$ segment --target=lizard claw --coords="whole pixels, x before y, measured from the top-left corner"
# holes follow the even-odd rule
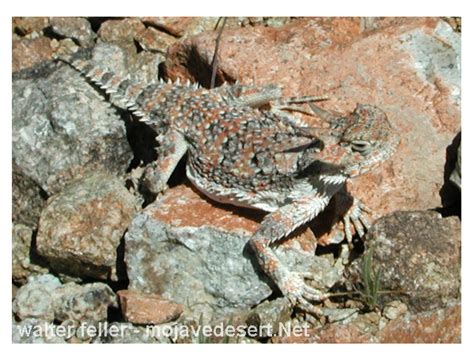
[[[317,316],[321,316],[321,310],[316,306],[309,301],[314,301],[319,302],[324,300],[329,296],[324,293],[306,284],[305,279],[314,280],[315,276],[313,274],[305,272],[287,272],[283,280],[279,286],[281,290],[290,301],[292,305],[301,309],[306,312]]]
[[[363,238],[367,230],[372,226],[366,214],[373,213],[363,202],[357,199],[354,199],[352,206],[343,218],[344,230],[345,235],[348,242],[351,246],[353,236],[352,227],[354,227],[355,231],[361,239]]]

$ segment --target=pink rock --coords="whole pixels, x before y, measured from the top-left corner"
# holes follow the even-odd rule
[[[118,294],[123,315],[126,321],[136,324],[160,324],[168,322],[180,316],[184,309],[182,305],[169,301],[156,294],[146,294],[129,290],[120,290]]]
[[[447,148],[460,127],[460,38],[447,23],[438,18],[410,18],[382,20],[371,27],[375,29],[368,32],[360,19],[338,18],[303,18],[287,24],[280,28],[256,27],[224,30],[220,41],[218,81],[237,80],[243,83],[260,85],[272,83],[282,85],[286,96],[327,94],[331,99],[319,104],[324,108],[345,113],[351,112],[358,103],[372,104],[384,110],[402,138],[398,152],[380,168],[351,182],[348,189],[380,214],[402,209],[423,209],[441,206],[440,189],[444,182],[443,173]],[[170,48],[165,66],[169,78],[189,78],[209,85],[211,64],[217,32],[207,32],[174,45]],[[307,122],[317,126],[321,122],[315,118],[306,117]]]

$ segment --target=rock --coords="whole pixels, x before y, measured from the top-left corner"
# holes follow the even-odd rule
[[[144,52],[140,52],[137,56],[130,60],[129,61],[129,69],[131,77],[136,80],[148,84],[152,82],[156,82],[159,78],[159,66],[165,59],[163,54],[159,53]]]
[[[153,330],[148,327],[131,325],[131,323],[114,322],[109,324],[104,335],[101,335],[94,343],[126,344],[132,344],[157,343],[166,344],[171,343],[170,339],[164,336],[158,337],[155,335]]]
[[[385,321],[381,316],[380,312],[376,311],[371,311],[373,312],[363,313],[358,316],[349,324],[358,328],[365,335],[373,334],[377,333]]]
[[[109,307],[118,307],[117,297],[110,287],[103,283],[93,283],[82,285],[71,283],[66,283],[54,291],[54,312],[56,321],[74,321],[77,325],[86,322],[94,322],[105,321],[107,318],[107,312]]]
[[[358,309],[346,308],[341,309],[335,308],[322,308],[321,310],[323,315],[326,317],[328,323],[335,323],[337,322],[343,324],[347,324],[359,315]]]
[[[146,208],[135,217],[125,236],[125,259],[130,282],[129,289],[147,293],[156,293],[167,299],[189,306],[184,313],[198,318],[202,313],[205,320],[221,317],[254,306],[272,294],[272,285],[261,270],[252,251],[247,244],[249,237],[257,230],[262,213],[254,214],[252,219],[252,212],[229,208],[221,208],[196,193],[187,186],[178,186],[168,190],[164,196]],[[343,267],[342,262],[334,260],[332,254],[318,257],[301,250],[288,247],[278,247],[276,251],[279,258],[293,270],[304,270],[316,274],[316,287],[326,290],[341,278]]]
[[[148,294],[143,294],[138,292],[127,290],[121,290],[118,293],[123,316],[126,321],[135,324],[159,324],[166,323],[175,319],[178,318],[183,311],[183,306],[164,299],[158,295]]]
[[[381,343],[461,343],[461,308],[459,304],[457,305],[450,305],[443,309],[435,310],[396,319],[388,323],[377,335],[377,341]]]
[[[12,343],[24,343],[28,344],[49,343],[66,343],[65,338],[58,335],[58,330],[61,326],[55,325],[49,322],[34,318],[28,318],[17,323],[15,321],[12,325]]]
[[[147,30],[137,19],[125,19],[118,21],[107,21],[102,24],[103,33],[99,32],[107,41],[98,43],[93,50],[93,63],[98,64],[103,68],[112,71],[118,75],[124,77],[129,76],[132,80],[146,84],[157,81],[159,77],[159,66],[164,60],[164,56],[162,52],[153,53],[148,51],[141,51],[137,53],[135,42],[139,43],[145,41],[141,46],[145,47],[148,46],[152,47],[158,44],[145,43],[151,41],[150,36],[145,36],[154,30]],[[127,28],[129,22],[131,27]],[[167,36],[164,33],[163,37]]]
[[[51,45],[51,39],[42,36],[34,39],[22,39],[13,41],[12,48],[12,71],[15,72],[32,67],[40,63],[51,60],[53,56],[53,49]]]
[[[157,80],[158,78],[158,65],[164,60],[164,56],[161,53],[153,54],[149,52],[141,52],[137,54],[129,55],[124,49],[117,45],[106,43],[101,43],[94,47],[92,57],[92,62],[95,64],[99,64],[103,69],[107,69],[122,77],[130,76],[135,81],[147,84]],[[116,105],[120,107],[122,106],[117,103]]]
[[[117,250],[126,229],[131,221],[136,209],[136,203],[135,199],[124,186],[121,180],[107,173],[99,171],[85,176],[69,185],[58,194],[51,197],[41,215],[37,238],[37,249],[39,254],[49,261],[50,266],[56,271],[75,276],[117,280]]]
[[[329,94],[329,99],[319,105],[325,108],[343,113],[353,112],[357,103],[372,104],[384,110],[394,127],[402,136],[402,143],[394,157],[382,166],[350,184],[348,189],[381,215],[400,209],[427,209],[441,206],[440,189],[444,182],[445,150],[460,127],[460,36],[443,20],[435,18],[398,18],[378,21],[376,29],[368,31],[361,25],[360,19],[342,18],[301,18],[277,28],[259,26],[225,29],[220,40],[217,83],[237,80],[244,84],[278,84],[283,86],[283,96],[292,96]],[[164,67],[166,77],[188,79],[208,86],[211,78],[211,65],[217,32],[207,32],[178,42],[170,47]],[[309,124],[318,127],[321,122],[313,117],[303,117]]]
[[[447,308],[415,314],[409,314],[387,322],[386,324],[374,325],[368,328],[368,319],[360,320],[366,315],[361,315],[349,324],[331,323],[317,329],[310,329],[304,334],[297,336],[277,336],[272,338],[270,342],[277,343],[460,343],[461,339],[461,314],[459,305],[450,305]]]
[[[29,318],[36,318],[50,322],[54,320],[55,315],[54,300],[56,290],[61,286],[61,282],[55,277],[49,274],[33,276],[28,277],[28,283],[18,289],[13,304],[13,311],[19,319],[23,320]]]
[[[137,49],[135,43],[135,36],[145,29],[145,27],[141,21],[136,18],[127,18],[119,20],[108,20],[101,24],[98,34],[100,40],[104,42],[117,45],[124,49],[129,56],[131,56],[137,53]]]
[[[45,17],[13,17],[12,20],[13,31],[22,36],[29,35],[33,33],[40,34],[45,28],[49,26],[49,18]]]
[[[278,332],[282,326],[290,322],[291,318],[292,308],[288,300],[284,298],[280,298],[275,300],[263,302],[249,312],[246,318],[245,324],[249,327],[253,327],[261,331],[258,338],[266,337],[270,337]]]
[[[12,233],[12,278],[14,282],[21,285],[26,283],[28,277],[30,276],[48,273],[48,270],[45,266],[45,262],[38,256],[32,248],[33,233],[32,229],[22,224],[13,224]]]
[[[405,299],[410,309],[418,312],[438,309],[444,307],[453,299],[460,298],[460,249],[461,245],[460,220],[456,217],[442,218],[436,211],[420,211],[404,212],[400,211],[381,218],[373,225],[366,237],[366,244],[373,249],[373,268],[381,270],[381,290],[404,291],[408,296],[398,293],[388,296],[384,296],[383,299]],[[356,268],[360,275],[361,259],[351,265],[353,273]]]
[[[13,162],[24,175],[30,178],[49,195],[60,190],[72,179],[88,172],[103,169],[115,174],[124,174],[133,156],[126,137],[124,124],[114,109],[74,70],[67,66],[48,69],[45,73],[33,73],[25,78],[16,78],[13,82],[13,128],[12,132],[13,150]]]
[[[33,229],[36,229],[40,214],[45,202],[43,190],[29,177],[22,173],[21,169],[15,164],[12,165],[13,170],[12,175],[12,220],[14,223],[23,224]]]
[[[150,51],[156,51],[165,54],[169,46],[176,42],[176,38],[163,32],[161,32],[152,27],[148,27],[137,34],[135,38],[145,50]]]
[[[382,315],[390,320],[393,320],[398,318],[406,313],[408,309],[406,305],[403,303],[399,301],[396,300],[389,303],[385,306],[383,310]]]
[[[95,35],[88,20],[84,18],[78,17],[51,17],[50,22],[53,31],[57,34],[64,37],[71,38],[77,41],[81,46],[88,47],[92,46],[94,42]]]
[[[108,285],[101,283],[94,283],[82,285],[71,283],[63,284],[55,277],[49,274],[37,276],[29,276],[27,284],[19,288],[13,303],[13,311],[20,320],[24,320],[28,318],[35,318],[50,322],[55,321],[72,321],[78,324],[87,321],[103,321],[107,319],[107,309],[112,306],[117,307],[117,303],[116,296]]]
[[[461,144],[460,142],[456,152],[457,153],[457,157],[456,161],[455,166],[450,176],[450,181],[454,184],[461,190],[461,155],[462,153],[461,148]]]
[[[184,39],[206,32],[211,32],[216,31],[219,19],[218,17],[141,17],[140,19],[145,25],[162,30],[176,37]],[[287,17],[227,17],[226,20],[225,29],[239,28],[247,26],[253,26],[260,25],[272,27],[280,27],[293,20]],[[222,17],[219,26],[219,30],[222,25]]]
[[[123,48],[115,44],[111,43],[99,43],[93,48],[91,62],[99,65],[105,69],[109,70],[122,77],[124,77],[128,74],[127,67],[127,55]]]
[[[218,19],[217,17],[142,17],[141,19],[143,23],[164,30],[168,33],[176,37],[186,38],[207,31],[212,31],[216,26]]]

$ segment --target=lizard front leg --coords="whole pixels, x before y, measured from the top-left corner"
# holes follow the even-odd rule
[[[301,225],[311,220],[327,206],[330,196],[316,194],[318,195],[303,198],[282,207],[267,215],[262,222],[260,227],[252,236],[250,240],[250,244],[255,251],[261,266],[270,278],[275,282],[282,292],[290,301],[293,305],[297,305],[304,310],[310,313],[319,314],[318,308],[311,304],[310,301],[321,301],[327,297],[325,294],[306,284],[305,279],[310,279],[314,278],[312,274],[294,272],[289,270],[278,258],[269,245],[274,242],[285,237],[295,229]]]
[[[345,240],[346,240],[351,248],[352,246],[353,235],[357,234],[361,240],[372,225],[367,215],[373,213],[362,201],[348,194],[346,190],[341,190],[334,195],[328,208],[331,209],[328,223],[332,223],[332,226],[328,233],[321,234],[317,244],[325,245],[332,244],[338,244]]]
[[[162,192],[166,189],[168,180],[182,157],[187,153],[187,144],[183,136],[177,131],[171,129],[157,138],[160,144],[158,151],[158,156],[155,161],[147,165],[143,174],[142,179],[144,184],[152,193],[157,194]]]

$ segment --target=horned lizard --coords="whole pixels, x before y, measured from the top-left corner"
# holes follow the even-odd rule
[[[389,158],[398,146],[399,138],[392,129],[383,111],[371,105],[359,105],[349,116],[339,116],[317,107],[314,103],[319,97],[281,98],[281,88],[274,86],[259,87],[227,84],[213,89],[205,89],[196,84],[158,81],[152,84],[143,84],[121,77],[84,59],[67,62],[107,92],[114,102],[131,111],[134,115],[157,131],[159,144],[157,160],[146,168],[143,179],[155,194],[163,191],[169,178],[181,158],[187,153],[186,174],[196,188],[208,197],[218,202],[259,209],[268,212],[258,229],[249,240],[263,269],[292,303],[309,312],[319,313],[311,301],[320,301],[328,296],[309,285],[306,280],[314,277],[310,274],[292,272],[278,259],[271,247],[273,243],[287,236],[298,227],[310,221],[323,211],[333,196],[342,189],[347,179],[363,174]],[[370,225],[364,213],[368,209],[356,199],[343,220],[346,236],[350,240],[352,236],[351,223],[361,236]],[[301,110],[303,103],[308,103],[314,114],[329,122],[329,127],[322,129],[307,128],[292,111]]]

